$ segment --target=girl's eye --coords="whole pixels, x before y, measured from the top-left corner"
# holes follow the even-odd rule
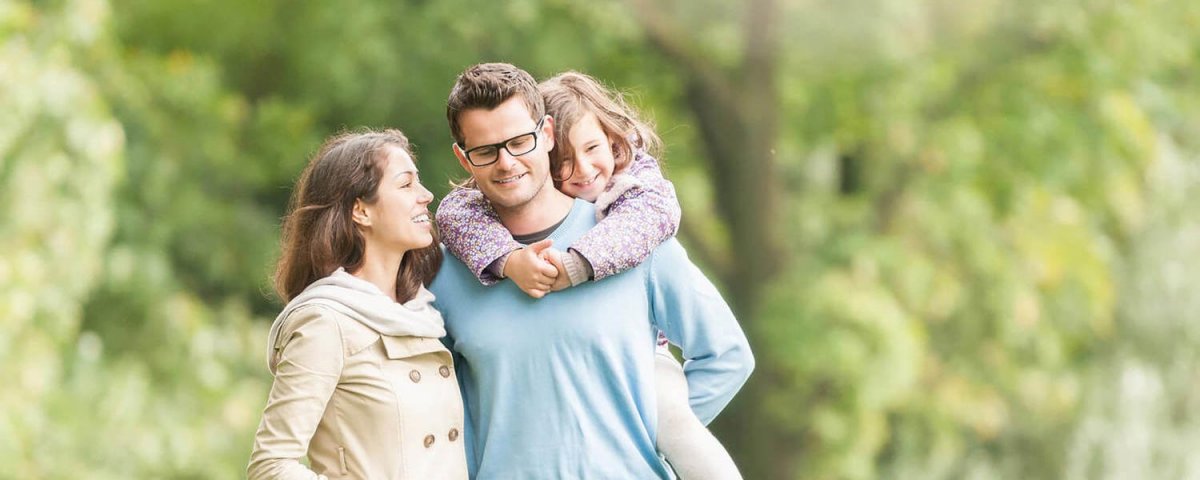
[[[585,151],[590,153],[591,152],[597,148],[598,148],[598,145],[591,145],[593,146],[589,146]]]

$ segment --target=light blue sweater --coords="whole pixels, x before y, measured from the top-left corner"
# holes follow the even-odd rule
[[[617,275],[535,299],[523,294],[512,281],[485,288],[459,260],[450,254],[430,288],[447,326],[446,344],[453,350],[466,408],[466,450],[472,479],[630,479],[671,478],[656,451],[656,412],[653,363],[656,329],[661,329],[683,352],[691,406],[705,425],[723,409],[748,378],[754,363],[745,335],[718,291],[690,261],[676,239],[669,239],[638,267]],[[577,199],[569,215],[550,237],[557,249],[564,250],[596,223],[593,204]]]

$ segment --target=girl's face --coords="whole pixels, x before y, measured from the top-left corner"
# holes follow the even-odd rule
[[[575,171],[561,183],[560,190],[566,194],[593,202],[605,189],[613,174],[615,162],[612,142],[593,113],[587,113],[568,132],[568,139],[573,151],[563,152],[563,165],[573,165]]]

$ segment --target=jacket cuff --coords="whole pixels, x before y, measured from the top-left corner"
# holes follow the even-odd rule
[[[567,273],[572,286],[577,286],[589,280],[592,275],[592,269],[590,263],[578,252],[573,249],[569,249],[566,255],[562,256],[563,265]]]
[[[503,273],[508,259],[515,250],[503,255],[494,261],[486,267],[486,271],[492,274],[496,279],[504,279],[508,277]]]

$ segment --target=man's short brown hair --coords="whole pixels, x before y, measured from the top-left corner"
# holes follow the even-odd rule
[[[465,141],[458,118],[463,111],[477,108],[491,110],[516,95],[521,95],[533,121],[539,120],[545,113],[543,100],[533,77],[525,71],[513,65],[505,63],[484,63],[470,67],[458,76],[448,98],[446,113],[452,135],[461,148],[466,148]]]

